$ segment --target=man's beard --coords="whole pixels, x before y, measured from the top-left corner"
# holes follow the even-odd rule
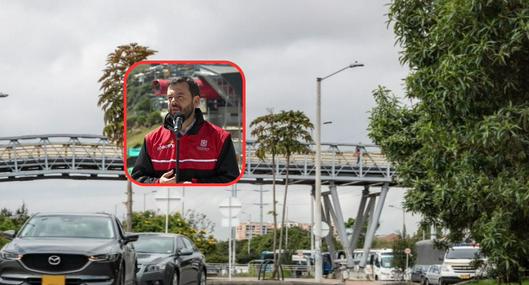
[[[182,115],[184,115],[184,121],[191,117],[194,111],[194,106],[192,104],[190,105],[181,110]]]
[[[191,117],[194,112],[194,108],[193,104],[191,104],[187,106],[180,109],[182,110],[179,111],[171,112],[171,115],[174,115],[179,114],[183,116],[184,117],[184,121]]]

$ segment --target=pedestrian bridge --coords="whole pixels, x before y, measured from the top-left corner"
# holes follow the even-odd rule
[[[73,134],[50,134],[0,138],[0,182],[19,180],[50,179],[54,178],[73,179],[120,180],[126,179],[123,169],[123,151],[108,141],[106,137],[95,135]],[[360,185],[388,183],[392,184],[394,171],[377,146],[373,145],[333,143],[323,143],[322,148],[322,154],[321,175],[323,184],[333,183],[339,185]],[[288,168],[290,183],[305,184],[314,184],[315,170],[315,154],[292,155],[288,167],[284,156],[277,156],[275,172],[277,182],[285,181]],[[257,142],[248,141],[246,145],[246,160],[243,177],[239,183],[271,183],[273,166],[270,154],[263,161],[256,156]],[[243,157],[239,152],[240,161]],[[310,148],[315,149],[313,144]]]
[[[340,241],[346,253],[348,269],[353,266],[352,252],[357,246],[364,221],[368,221],[369,226],[365,235],[364,248],[364,257],[360,264],[361,268],[366,265],[368,254],[376,229],[384,203],[389,187],[395,183],[393,167],[388,163],[378,147],[374,145],[326,143],[322,145],[321,179],[323,184],[329,185],[329,190],[322,193],[323,206],[322,217],[329,225],[333,224],[337,229]],[[125,180],[123,157],[123,151],[109,142],[107,138],[95,135],[57,134],[53,135],[37,135],[0,138],[0,182],[56,178],[68,179]],[[285,157],[277,156],[275,170],[269,155],[263,161],[255,155],[259,145],[250,141],[246,145],[246,159],[243,177],[239,183],[259,184],[262,191],[262,185],[273,181],[273,174],[278,183],[285,183],[288,169],[289,184],[305,184],[315,186],[315,152],[301,155],[293,155],[288,166]],[[351,239],[347,238],[337,186],[363,185],[364,187],[355,225]],[[334,257],[334,243],[332,239],[327,238],[329,251]],[[371,192],[369,186],[382,186],[380,192]],[[240,152],[238,157],[243,158]],[[310,149],[314,150],[313,144]]]

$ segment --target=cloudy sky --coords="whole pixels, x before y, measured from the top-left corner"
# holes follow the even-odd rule
[[[399,95],[403,92],[403,82],[408,70],[400,65],[394,37],[386,22],[387,0],[329,1],[185,1],[140,1],[0,1],[0,79],[0,91],[11,95],[0,99],[0,137],[35,134],[66,133],[101,134],[104,116],[97,106],[99,90],[98,80],[104,67],[106,55],[119,45],[135,42],[159,51],[149,59],[168,60],[228,60],[240,65],[246,76],[247,123],[272,107],[275,111],[295,109],[304,111],[312,119],[315,115],[316,77],[325,76],[357,60],[366,66],[345,71],[323,82],[322,119],[334,123],[323,128],[323,141],[354,143],[370,143],[367,135],[368,113],[374,104],[371,91],[379,85],[385,85]],[[113,212],[116,204],[118,215],[123,213],[122,198],[125,187],[123,182],[87,182],[54,180],[0,183],[0,207],[15,208],[24,200],[32,211],[67,210],[103,210]],[[223,188],[186,190],[186,204],[212,216],[217,215],[217,204],[230,194]],[[397,209],[386,208],[379,233],[388,233],[400,229],[401,219]],[[344,200],[352,201],[345,212],[354,215],[360,190],[351,188],[339,190]],[[240,186],[240,198],[251,205],[257,197],[251,186]],[[293,190],[293,199],[309,202],[307,189]],[[399,204],[404,190],[392,190],[389,203]],[[146,206],[155,208],[153,194],[146,194]],[[207,204],[196,202],[204,195],[216,198]],[[247,206],[254,220],[258,217],[257,206]],[[310,214],[299,210],[300,216],[294,218],[307,222]],[[146,190],[137,187],[137,200],[142,201]],[[409,227],[413,227],[416,220],[410,217]],[[222,237],[225,231],[219,227],[218,235]]]

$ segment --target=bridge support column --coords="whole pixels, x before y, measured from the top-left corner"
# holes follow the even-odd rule
[[[352,236],[350,240],[349,249],[352,257],[355,249],[356,249],[359,238],[366,218],[368,214],[368,211],[366,211],[366,203],[369,196],[369,186],[365,185],[362,194],[362,196],[355,220],[353,228]]]
[[[353,267],[354,264],[347,236],[342,210],[337,191],[337,188],[333,181],[330,185],[330,193],[332,200],[332,204],[334,207],[333,219],[339,235],[340,241],[343,247],[346,254],[347,263],[347,267]],[[326,196],[326,201],[330,204],[328,196]]]
[[[363,250],[364,254],[360,262],[360,266],[361,268],[365,267],[367,262],[368,256],[376,230],[378,226],[379,220],[387,194],[389,190],[389,183],[386,182],[382,187],[380,194],[379,200],[374,211],[374,215],[370,215],[370,220],[367,232]]]
[[[329,225],[329,233],[326,237],[325,235],[325,240],[328,246],[328,250],[331,257],[331,259],[333,259],[336,251],[334,242],[332,236],[333,238],[333,229],[332,220],[330,219],[334,219],[333,213],[332,210],[332,206],[328,197],[328,192],[323,192],[325,193],[322,193],[323,202],[322,213],[322,217],[323,221]]]

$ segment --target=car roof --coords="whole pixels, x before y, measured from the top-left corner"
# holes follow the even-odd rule
[[[140,236],[152,236],[169,237],[184,237],[186,236],[178,234],[170,233],[166,233],[148,232],[136,232],[133,234],[136,234]]]
[[[113,215],[106,213],[100,212],[102,213],[91,213],[73,212],[40,212],[33,215],[34,216],[85,216],[104,217],[113,217]]]

